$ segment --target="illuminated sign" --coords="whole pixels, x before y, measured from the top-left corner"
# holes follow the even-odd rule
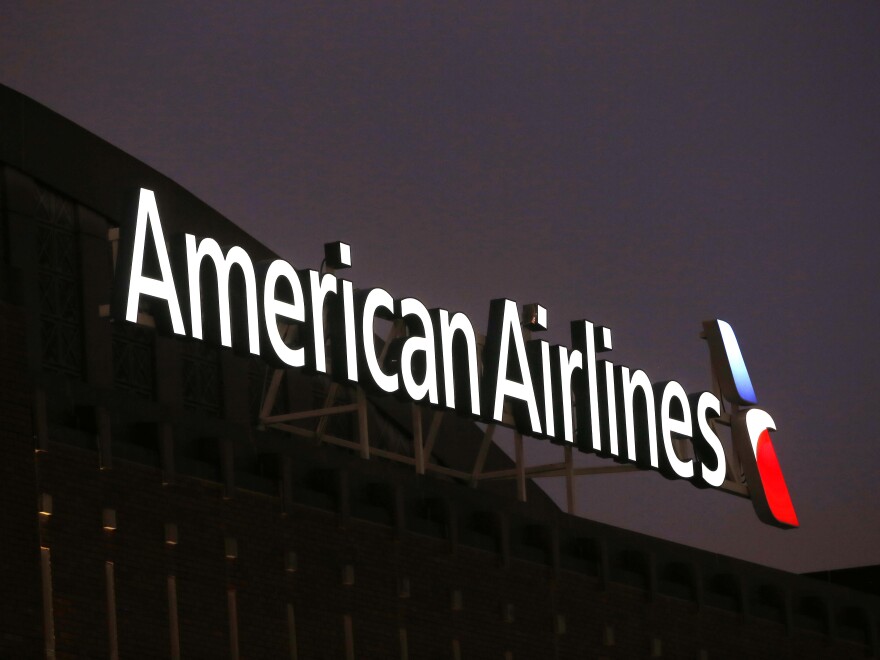
[[[767,412],[755,406],[757,399],[736,338],[730,325],[720,320],[704,322],[704,331],[709,344],[712,363],[724,398],[736,406],[750,406],[742,410],[734,410],[731,419],[733,442],[743,468],[757,514],[763,522],[781,527],[798,527],[798,520],[770,436],[770,431],[776,431],[775,422]]]
[[[334,379],[469,416],[486,424],[509,423],[505,410],[512,412],[512,424],[522,433],[659,472],[668,478],[689,480],[698,487],[720,487],[728,470],[724,449],[712,422],[722,417],[722,401],[711,392],[688,393],[677,381],[653,383],[645,372],[603,360],[612,348],[612,330],[584,320],[571,322],[571,347],[553,345],[524,333],[519,306],[510,299],[491,300],[485,344],[480,352],[473,324],[464,313],[428,308],[416,298],[395,299],[382,288],[362,290],[333,273],[297,269],[280,259],[254,264],[242,247],[221,248],[214,239],[184,234],[166,243],[154,192],[141,188],[136,212],[121,229],[113,306],[114,317],[136,323],[139,310],[148,310],[165,333],[209,341],[260,357],[277,366],[302,368],[331,375]],[[731,328],[719,325],[727,367],[723,393],[736,392],[736,404],[754,404],[754,394]],[[377,318],[402,322],[406,336],[394,340],[382,357],[373,330]],[[768,480],[773,449],[765,430],[754,445],[758,461],[757,474]],[[547,329],[547,310],[536,304],[525,326],[533,331]],[[335,267],[351,266],[350,247],[338,242],[333,259]],[[772,420],[752,416],[747,428],[766,422],[765,429],[773,429]],[[744,462],[751,487],[750,463]],[[693,452],[681,450],[689,442]]]

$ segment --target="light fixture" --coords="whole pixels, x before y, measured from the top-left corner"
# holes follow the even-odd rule
[[[110,531],[116,530],[117,526],[116,510],[112,508],[104,508],[102,514],[102,523],[103,529]]]

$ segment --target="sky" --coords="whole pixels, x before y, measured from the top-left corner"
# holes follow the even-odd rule
[[[0,23],[0,81],[46,105],[172,178],[301,269],[319,266],[325,241],[344,240],[352,245],[351,280],[466,314],[484,330],[491,298],[545,305],[550,326],[543,338],[569,346],[568,321],[584,318],[613,329],[615,363],[644,369],[654,382],[676,379],[689,391],[711,389],[708,350],[699,336],[703,319],[724,318],[736,331],[760,404],[777,422],[774,442],[802,527],[783,531],[760,523],[747,500],[643,472],[579,478],[577,512],[596,520],[795,572],[880,564],[877,404],[880,201],[880,8],[877,2],[706,2],[698,3],[500,2],[231,3],[48,4],[5,2]],[[543,441],[525,441],[531,461],[559,460]],[[543,484],[559,498],[562,482]]]

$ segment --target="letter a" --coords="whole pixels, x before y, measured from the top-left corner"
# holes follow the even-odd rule
[[[155,198],[153,191],[141,188],[140,191],[133,238],[130,230],[121,232],[120,241],[119,260],[116,270],[116,283],[115,316],[121,316],[128,321],[136,324],[141,295],[149,296],[166,301],[172,330],[175,334],[182,335],[186,334],[182,315],[175,287],[169,258]],[[160,280],[143,275],[144,256],[148,228],[151,233],[161,276]]]

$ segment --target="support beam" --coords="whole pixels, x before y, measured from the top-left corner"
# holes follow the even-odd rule
[[[282,369],[273,370],[269,386],[264,396],[263,403],[259,416],[261,422],[270,415],[275,405],[277,396],[284,373]]]
[[[443,410],[434,410],[431,423],[429,430],[425,447],[425,455],[427,456],[429,461],[433,451],[434,446],[438,437],[439,431],[443,420],[444,414]]]
[[[566,504],[567,512],[572,515],[576,515],[576,502],[574,486],[575,486],[575,478],[573,454],[571,446],[565,446],[564,451],[566,490]]]
[[[413,440],[416,474],[425,474],[425,459],[423,443],[422,414],[422,410],[420,406],[416,405],[412,405]]]
[[[322,408],[325,409],[329,408],[335,402],[339,387],[339,385],[335,382],[330,384]],[[319,419],[315,432],[315,437],[320,441],[323,439],[328,421],[328,416],[324,416]]]
[[[515,447],[515,455],[517,475],[517,497],[518,501],[525,502],[527,498],[526,486],[525,463],[522,434],[518,431],[514,433]]]
[[[366,395],[361,387],[357,387],[356,394],[358,408],[357,412],[358,416],[358,433],[360,445],[360,455],[362,459],[370,459],[370,447],[368,433],[368,420]]]
[[[471,477],[471,485],[475,486],[481,477],[482,471],[484,466],[495,429],[495,425],[491,424],[486,427],[481,445],[476,458]]]
[[[282,422],[286,422],[347,413],[355,412],[359,410],[360,404],[354,403],[328,407],[312,410],[289,413],[267,417],[262,420],[264,424],[270,425]]]

